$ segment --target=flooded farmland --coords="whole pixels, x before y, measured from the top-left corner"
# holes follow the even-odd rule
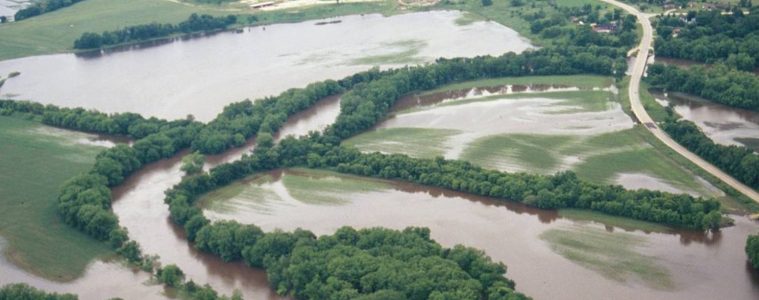
[[[242,33],[227,32],[205,37],[171,42],[152,47],[147,46],[109,53],[93,57],[64,54],[29,57],[0,62],[0,73],[21,72],[20,76],[7,80],[0,92],[0,96],[31,100],[63,106],[92,108],[107,112],[132,112],[169,119],[183,118],[190,113],[202,121],[210,121],[227,104],[248,98],[253,99],[276,94],[287,89],[326,79],[338,79],[375,66],[389,67],[430,62],[439,57],[468,57],[487,54],[498,55],[511,51],[520,52],[533,46],[514,31],[497,23],[482,21],[463,26],[454,22],[462,13],[455,11],[437,11],[384,17],[376,14],[339,17],[340,23],[315,26],[319,21],[246,28]]]
[[[743,217],[735,216],[737,225],[712,234],[666,229],[651,232],[621,228],[589,221],[561,217],[557,212],[530,208],[520,205],[438,189],[390,181],[380,181],[325,172],[295,169],[264,174],[226,188],[237,193],[220,192],[211,194],[205,199],[206,215],[213,219],[232,219],[261,226],[265,230],[307,228],[318,235],[331,233],[344,225],[365,228],[379,226],[400,229],[409,226],[423,226],[431,228],[432,237],[446,246],[462,244],[484,250],[488,255],[508,265],[508,276],[516,281],[519,290],[538,299],[602,299],[614,294],[614,299],[683,299],[706,298],[754,299],[759,296],[759,289],[754,284],[759,275],[747,266],[742,247],[745,235],[758,229],[758,225]],[[600,250],[582,252],[597,243],[620,245],[620,253]],[[583,253],[579,258],[574,256],[578,251]]]

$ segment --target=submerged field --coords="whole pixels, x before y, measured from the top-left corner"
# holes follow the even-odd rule
[[[318,235],[330,234],[344,225],[357,228],[422,226],[431,228],[431,237],[447,246],[462,244],[481,249],[495,260],[503,262],[508,266],[508,276],[518,282],[520,290],[538,299],[575,299],[580,295],[595,299],[612,293],[622,299],[688,299],[714,293],[713,288],[703,284],[703,280],[712,280],[738,273],[735,258],[742,250],[733,240],[744,238],[741,232],[754,227],[740,219],[739,226],[724,229],[720,236],[677,230],[656,224],[615,217],[588,211],[569,210],[551,211],[528,208],[522,205],[395,181],[380,180],[309,169],[287,169],[256,175],[205,195],[200,201],[205,215],[214,220],[232,220],[260,226],[264,231],[307,229]],[[745,298],[743,288],[736,288],[736,298]],[[726,285],[742,285],[742,280],[727,280]],[[577,276],[583,277],[582,284],[577,284]],[[595,287],[589,292],[588,285]]]
[[[344,142],[366,152],[401,153],[424,158],[441,157],[463,159],[484,167],[514,172],[519,171],[550,174],[563,170],[573,170],[582,178],[598,183],[609,184],[621,184],[629,188],[647,188],[709,196],[720,196],[720,192],[682,167],[647,141],[645,129],[635,125],[630,117],[625,114],[611,79],[597,76],[550,76],[542,77],[506,78],[460,83],[432,91],[423,92],[403,107],[373,130]]]
[[[97,153],[103,149],[102,147],[81,144],[91,138],[86,135],[59,130],[40,125],[35,122],[4,116],[0,118],[0,191],[0,232],[0,236],[9,243],[3,254],[11,261],[26,270],[53,280],[62,281],[72,280],[82,274],[88,264],[98,257],[110,254],[110,250],[106,244],[96,241],[63,223],[56,212],[56,197],[60,186],[69,178],[90,168]]]

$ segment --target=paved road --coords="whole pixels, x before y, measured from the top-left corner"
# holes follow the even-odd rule
[[[640,44],[638,47],[639,51],[634,63],[629,86],[629,96],[632,110],[638,120],[655,136],[666,145],[698,166],[724,182],[736,190],[750,198],[759,204],[759,193],[751,188],[740,182],[713,165],[688,150],[676,142],[671,138],[662,130],[658,128],[641,103],[639,95],[640,84],[646,65],[648,56],[653,40],[653,29],[649,20],[649,16],[639,11],[634,7],[624,3],[614,0],[601,0],[607,3],[614,5],[623,9],[629,13],[635,15],[643,28],[643,36]]]

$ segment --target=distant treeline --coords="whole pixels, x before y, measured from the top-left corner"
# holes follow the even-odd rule
[[[702,97],[715,102],[730,106],[759,111],[759,78],[754,74],[729,68],[721,64],[710,68],[699,66],[693,66],[686,69],[671,65],[655,64],[648,68],[648,75],[647,80],[653,86],[662,88],[668,91],[682,92]]]
[[[36,16],[75,4],[85,0],[40,0],[34,2],[29,6],[16,12],[14,16],[15,21],[20,21],[32,17]]]
[[[19,283],[17,284],[9,284],[0,288],[0,300],[77,300],[78,296],[71,294],[65,294],[49,293],[35,288],[23,283]]]
[[[169,36],[173,34],[182,33],[186,34],[196,32],[222,30],[227,28],[231,25],[236,23],[237,17],[233,15],[218,17],[214,17],[210,15],[199,15],[194,13],[186,20],[176,25],[172,24],[165,24],[153,23],[126,27],[122,29],[113,31],[105,31],[101,34],[89,32],[83,33],[81,37],[74,41],[74,49],[92,49],[132,42],[141,41]]]
[[[751,150],[745,147],[733,145],[727,146],[715,143],[709,138],[692,122],[685,120],[674,121],[670,119],[661,126],[677,142],[706,160],[710,162],[736,179],[753,188],[759,191],[759,155],[757,155]]]
[[[685,59],[706,63],[724,63],[740,70],[751,71],[759,66],[759,9],[755,8],[748,14],[743,14],[740,9],[734,10],[732,14],[723,14],[718,10],[708,11],[690,12],[685,16],[666,16],[659,19],[656,24],[657,38],[655,43],[657,56]]]

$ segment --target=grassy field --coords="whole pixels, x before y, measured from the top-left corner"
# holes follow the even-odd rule
[[[559,85],[573,87],[577,87],[581,89],[591,89],[597,87],[608,87],[613,83],[613,79],[609,77],[592,75],[574,75],[570,76],[564,75],[557,75],[553,76],[535,76],[513,77],[507,77],[461,82],[443,86],[436,89],[423,92],[422,94],[432,94],[447,91],[467,89],[478,87],[484,87],[508,85],[532,85],[536,84],[547,85]]]
[[[24,269],[47,278],[59,281],[70,281],[82,274],[88,264],[98,257],[112,254],[105,244],[94,240],[63,223],[56,212],[56,197],[60,186],[69,178],[90,168],[96,155],[103,148],[76,144],[68,137],[61,137],[45,132],[45,127],[34,122],[11,117],[0,117],[0,189],[0,231],[0,235],[8,241],[9,245],[4,254],[12,261]]]
[[[275,178],[270,174],[257,174],[204,195],[201,200],[201,207],[223,213],[249,209],[265,213],[271,203],[285,201],[289,198],[305,203],[327,205],[338,205],[350,200],[347,196],[354,193],[363,193],[388,189],[389,185],[382,181],[332,172],[328,171],[296,168],[283,171],[280,177]],[[284,186],[284,193],[279,189]]]
[[[369,131],[349,139],[342,143],[346,146],[356,146],[359,150],[369,152],[395,153],[406,154],[413,157],[424,158],[429,158],[443,155],[447,149],[444,144],[449,137],[458,133],[458,131],[442,129],[422,128],[388,128]]]
[[[569,227],[565,229],[552,229],[542,233],[540,237],[549,244],[550,248],[558,254],[584,267],[599,273],[608,278],[622,282],[641,282],[650,287],[663,290],[674,289],[674,283],[667,269],[658,264],[657,258],[638,253],[638,248],[645,246],[645,239],[628,233],[615,232],[611,233],[600,229],[585,227]]]
[[[501,168],[505,166],[542,174],[552,174],[559,170],[568,168],[577,173],[579,177],[597,183],[612,184],[617,174],[624,173],[640,173],[652,176],[680,189],[706,195],[715,194],[695,179],[692,173],[682,167],[668,156],[658,151],[641,136],[648,133],[641,126],[631,129],[587,137],[558,135],[534,135],[514,134],[486,137],[473,143],[466,148],[461,158],[482,166]],[[563,162],[577,160],[573,165],[567,166]]]
[[[668,232],[672,229],[666,226],[654,223],[636,220],[632,219],[609,215],[598,212],[588,210],[570,209],[562,209],[558,211],[561,217],[577,221],[589,221],[601,223],[605,225],[612,226],[626,230],[641,230],[648,233],[653,232]]]

